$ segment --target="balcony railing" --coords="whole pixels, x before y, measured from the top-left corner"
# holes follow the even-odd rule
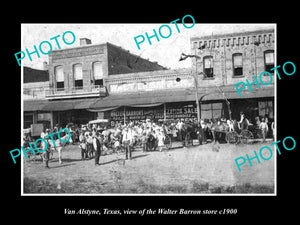
[[[26,100],[49,99],[62,98],[67,98],[88,97],[95,97],[99,96],[101,87],[104,87],[100,85],[92,85],[94,86],[84,87],[64,88],[44,88],[46,87],[38,88],[23,88],[23,99]]]
[[[68,98],[87,97],[94,97],[99,96],[100,87],[102,86],[98,85],[92,85],[94,86],[85,87],[79,86],[81,87],[65,88],[50,88],[45,90],[45,96],[47,99],[62,98]]]

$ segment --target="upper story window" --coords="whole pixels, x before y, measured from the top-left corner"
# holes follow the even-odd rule
[[[94,62],[92,65],[93,77],[92,81],[94,82],[94,85],[103,85],[103,74],[102,63],[100,62]]]
[[[83,87],[83,79],[82,68],[82,64],[75,64],[74,66],[73,64],[73,69],[74,83],[75,89],[82,89]]]
[[[56,88],[59,90],[62,90],[64,87],[64,75],[63,66],[57,66],[54,68],[55,80],[56,84]]]
[[[212,78],[213,76],[213,57],[211,56],[205,56],[203,59],[203,67],[204,67],[203,69],[205,77],[206,78]]]
[[[232,57],[233,59],[233,76],[239,76],[243,75],[243,62],[242,53],[235,53],[235,55],[234,53]]]
[[[274,68],[274,50],[268,50],[264,52],[264,57],[265,71],[267,71],[271,73],[274,73],[274,70],[270,71],[270,69]]]

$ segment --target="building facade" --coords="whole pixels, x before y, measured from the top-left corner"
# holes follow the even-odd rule
[[[191,52],[200,57],[192,60],[192,69],[199,77],[199,86],[207,87],[208,86],[218,86],[224,89],[232,89],[236,92],[233,85],[239,82],[245,82],[246,78],[250,82],[254,82],[256,77],[259,81],[259,75],[266,70],[274,76],[274,71],[269,70],[275,66],[275,33],[273,29],[268,30],[261,30],[249,32],[225,34],[223,35],[215,35],[191,38]],[[237,118],[240,111],[245,111],[251,119],[257,116],[265,116],[267,113],[269,117],[274,118],[274,82],[267,86],[261,85],[262,89],[257,89],[255,85],[252,87],[256,89],[251,93],[246,93],[239,97],[228,92],[228,97],[231,103],[231,108],[233,112],[233,117]],[[267,84],[271,79],[266,73],[262,77],[262,81]]]
[[[194,37],[190,39],[191,49],[191,54],[194,55],[191,68],[172,70],[168,70],[155,62],[151,62],[110,43],[92,45],[88,39],[81,39],[82,46],[75,48],[53,51],[49,56],[49,88],[45,88],[44,99],[24,101],[24,115],[34,112],[42,114],[46,112],[51,119],[51,127],[57,123],[64,125],[70,122],[81,124],[86,123],[90,120],[98,118],[109,118],[112,126],[117,122],[127,122],[131,120],[143,120],[147,118],[155,120],[197,119],[196,95],[200,103],[200,115],[201,119],[225,118],[240,119],[239,114],[242,110],[252,122],[256,116],[265,116],[267,113],[270,119],[274,118],[274,84],[263,86],[259,89],[253,87],[253,92],[243,89],[242,97],[238,96],[234,84],[245,80],[254,81],[254,76],[258,76],[262,71],[268,71],[275,66],[275,30],[259,30],[251,32],[235,33],[220,35]],[[270,81],[268,75],[261,78]],[[99,95],[105,91],[108,95]]]
[[[104,94],[108,91],[106,82],[110,76],[122,73],[132,73],[142,71],[164,70],[166,68],[158,64],[132,54],[128,51],[110,43],[92,45],[90,39],[82,38],[80,41],[80,47],[52,51],[49,55],[49,64],[46,71],[36,70],[25,67],[23,71],[25,80],[23,82],[23,100],[24,122],[24,128],[28,128],[29,123],[36,123],[43,122],[48,127],[52,127],[58,123],[64,125],[70,122],[82,124],[98,117],[97,112],[93,112],[89,111],[89,105],[99,98],[99,93]],[[37,82],[41,76],[47,72],[47,80],[45,83]],[[49,123],[36,119],[39,117],[45,117],[49,119]]]
[[[275,66],[275,54],[274,50],[275,38],[274,30],[257,30],[257,31],[210,36],[195,37],[190,39],[192,59],[192,67],[188,69],[171,70],[125,74],[121,74],[111,77],[106,82],[111,95],[106,98],[100,99],[90,107],[94,110],[113,110],[107,113],[107,117],[117,121],[124,121],[149,118],[154,119],[171,119],[186,118],[193,119],[197,118],[196,97],[196,86],[200,107],[200,115],[201,119],[230,118],[239,120],[242,110],[253,123],[255,117],[268,115],[271,121],[274,117],[274,83],[267,86],[263,86],[259,89],[253,86],[254,91],[244,90],[242,96],[239,97],[234,85],[238,82],[247,80],[254,82],[254,76],[258,77],[263,71],[268,71]],[[267,75],[263,75],[262,79],[266,84],[271,78]]]

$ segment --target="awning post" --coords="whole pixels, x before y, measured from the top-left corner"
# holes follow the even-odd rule
[[[166,103],[164,103],[164,121],[166,121]]]
[[[126,116],[125,105],[124,107],[124,112],[123,110],[124,118],[124,126],[126,123]]]

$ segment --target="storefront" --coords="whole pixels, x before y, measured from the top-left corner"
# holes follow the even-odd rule
[[[123,106],[105,113],[104,116],[112,121],[112,125],[117,122],[121,122],[138,121],[149,119],[155,122],[162,121],[174,121],[178,119],[190,120],[197,121],[197,109],[195,101],[189,101],[187,102],[181,102],[165,103],[154,106],[134,107]],[[210,119],[215,118],[228,117],[228,111],[226,105],[224,101],[220,101],[216,102],[208,102],[201,104],[200,111],[201,118],[205,118]]]
[[[105,112],[103,118],[110,119],[112,127],[116,122],[127,123],[130,121],[139,121],[149,119],[155,122],[168,120],[169,121],[180,119],[190,119],[196,122],[197,118],[197,110],[195,102],[190,101],[188,102],[181,102],[167,103],[156,106],[142,107],[129,107],[123,106],[113,110]],[[261,98],[257,99],[229,99],[232,115],[232,119],[240,120],[240,113],[242,110],[251,122],[254,122],[254,118],[258,116],[263,117],[266,115],[272,120],[274,119],[274,100],[271,98]],[[200,119],[213,119],[224,118],[229,119],[229,111],[225,100],[219,100],[215,101],[206,101],[200,104]]]
[[[157,122],[160,121],[183,119],[197,120],[197,110],[194,90],[187,89],[185,90],[177,90],[137,93],[110,95],[106,97],[62,100],[38,102],[33,102],[24,104],[24,125],[34,123],[38,121],[50,121],[50,125],[53,126],[58,123],[63,126],[71,122],[79,125],[88,123],[90,120],[106,118],[110,120],[112,127],[116,122],[127,123],[130,121],[139,121],[149,119]],[[198,93],[200,104],[200,118],[205,119],[230,118],[230,111],[232,119],[240,120],[240,112],[243,111],[252,124],[256,116],[262,117],[266,115],[272,120],[274,119],[274,89],[261,89],[256,92],[245,92],[242,99],[231,87],[223,87],[221,94],[217,89],[210,88],[206,90],[202,89]],[[228,101],[230,104],[230,110],[228,107]]]
[[[112,95],[105,98],[99,99],[89,106],[89,110],[102,114],[102,118],[111,119],[111,126],[118,122],[141,121],[149,118],[154,121],[166,121],[181,119],[186,119],[197,120],[197,110],[194,92],[191,90],[180,90],[176,91],[160,92],[137,93],[118,95]],[[217,89],[203,90],[198,92],[200,104],[200,119],[210,119],[208,120],[222,118],[229,119],[231,114],[231,119],[240,120],[240,113],[242,110],[252,124],[253,123],[256,116],[264,117],[266,114],[272,121],[274,118],[274,89],[262,89],[256,92],[245,93],[243,99],[238,96],[236,91],[232,91],[231,87],[224,87],[221,92]]]

